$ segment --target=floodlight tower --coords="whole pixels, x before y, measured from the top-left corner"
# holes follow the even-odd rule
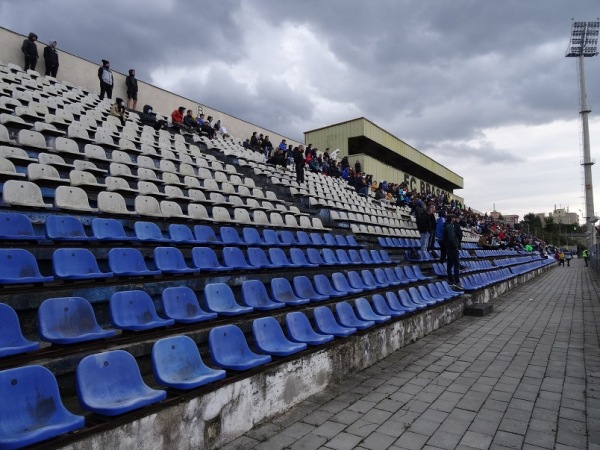
[[[598,39],[600,27],[600,19],[589,22],[573,21],[569,46],[565,57],[577,57],[579,65],[580,91],[580,113],[582,122],[583,154],[583,159],[581,163],[584,169],[584,173],[586,212],[586,227],[588,238],[588,247],[591,251],[595,244],[595,223],[597,220],[594,213],[594,208],[592,174],[592,165],[595,163],[591,160],[588,116],[591,111],[587,103],[587,99],[584,66],[584,58],[598,55]]]

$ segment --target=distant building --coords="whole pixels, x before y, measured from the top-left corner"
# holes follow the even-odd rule
[[[512,215],[507,215],[503,216],[504,218],[504,222],[512,227],[514,227],[519,221],[519,215],[514,214]]]
[[[549,213],[547,217],[545,213],[536,213],[536,216],[540,217],[544,226],[548,217],[552,218],[555,224],[570,225],[579,225],[579,215],[576,213],[570,212],[566,208],[555,208],[553,211]]]

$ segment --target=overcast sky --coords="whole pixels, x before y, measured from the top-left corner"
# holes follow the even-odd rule
[[[189,1],[177,0],[26,0],[0,0],[0,25],[20,33],[37,32],[41,41],[58,40],[59,48],[92,61],[110,59],[112,69],[124,72],[135,67],[138,78],[300,141],[304,131],[363,116],[464,177],[465,189],[455,192],[465,198],[467,204],[481,211],[497,210],[503,213],[551,212],[554,206],[584,211],[578,80],[576,59],[565,57],[572,19],[589,21],[600,16],[599,0],[253,0]],[[586,58],[592,157],[598,157],[600,145],[600,57]],[[594,165],[596,212],[600,212],[600,169]]]

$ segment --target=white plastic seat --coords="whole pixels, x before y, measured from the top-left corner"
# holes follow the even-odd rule
[[[109,176],[105,178],[106,186],[107,191],[120,191],[134,193],[138,193],[138,190],[131,188],[129,184],[124,178],[118,177]]]
[[[196,177],[196,175],[194,169],[192,165],[187,163],[181,163],[180,166],[179,171],[182,176],[189,176]]]
[[[115,214],[131,215],[135,213],[128,210],[126,204],[125,200],[123,196],[117,192],[111,192],[103,191],[98,194],[97,200],[98,210],[104,213]]]
[[[161,171],[175,174],[179,173],[175,165],[172,161],[163,159],[161,161],[160,159],[159,167]]]
[[[206,204],[212,203],[212,201],[208,199],[207,199],[205,194],[202,190],[196,189],[188,189],[188,196],[190,201],[200,203],[208,203]]]
[[[144,195],[148,195],[156,197],[164,197],[166,194],[161,193],[157,185],[150,181],[145,181],[141,180],[137,182],[137,187],[140,194]]]
[[[37,159],[29,156],[26,151],[18,147],[0,146],[0,156],[10,160],[18,161],[23,162],[37,162]]]
[[[289,227],[298,228],[299,226],[298,221],[297,223],[296,217],[290,214],[286,214],[285,217],[285,225]]]
[[[138,167],[143,168],[145,168],[155,170],[156,168],[156,164],[154,160],[150,157],[143,155],[139,155],[137,158],[137,163]]]
[[[90,207],[88,197],[85,191],[81,188],[69,186],[61,186],[56,189],[54,201],[55,201],[55,206],[62,209],[91,212],[95,212],[98,210]]]
[[[94,136],[94,142],[98,145],[106,146],[112,148],[119,148],[119,146],[115,144],[113,136],[106,131],[102,129],[97,129],[97,130]]]
[[[53,205],[44,203],[41,191],[38,185],[32,182],[16,180],[7,180],[4,184],[2,194],[3,202],[8,205],[15,206],[19,206],[43,208],[51,208]]]
[[[212,217],[214,221],[223,223],[227,223],[232,222],[232,220],[228,210],[227,209],[223,207],[216,206],[212,208]]]
[[[174,173],[168,172],[163,172],[162,175],[162,182],[165,184],[181,186],[185,186],[185,184],[181,182],[181,181],[178,175]]]
[[[0,174],[2,177],[19,178],[25,177],[25,174],[17,172],[15,167],[13,163],[9,160],[3,157],[0,157]]]
[[[69,175],[70,182],[72,186],[87,186],[105,189],[106,185],[98,182],[95,176],[89,172],[77,170],[72,170]]]
[[[134,152],[140,152],[133,141],[125,138],[120,138],[118,142],[118,148],[122,150]]]
[[[16,142],[10,138],[10,136],[8,130],[4,125],[0,124],[0,143],[13,144],[17,143]]]
[[[58,170],[54,167],[46,164],[32,163],[27,166],[27,176],[30,181],[40,181],[60,183],[67,183],[69,180],[62,179],[59,174]]]
[[[171,185],[166,185],[164,188],[166,197],[170,199],[174,199],[189,200],[189,197],[185,196],[183,192],[179,187]]]
[[[204,180],[213,180],[212,172],[208,169],[203,167],[199,167],[197,173],[198,171],[198,178]]]
[[[266,213],[264,211],[260,210],[254,210],[253,213],[253,220],[255,225],[268,226],[272,225],[271,224]]]
[[[153,182],[158,182],[160,181],[155,171],[151,169],[145,168],[139,168],[137,172],[140,180],[152,181]]]
[[[57,137],[54,141],[54,151],[60,153],[67,153],[73,155],[77,155],[77,158],[81,156],[77,142],[71,139],[63,137]]]
[[[83,141],[87,142],[91,142],[93,141],[89,136],[88,130],[84,126],[77,122],[72,122],[69,126],[67,130],[67,137],[71,139]]]
[[[189,216],[184,214],[182,210],[180,205],[174,201],[164,200],[160,202],[160,208],[164,217],[183,218],[187,219],[190,218]]]
[[[74,166],[76,170],[85,171],[89,172],[93,174],[103,175],[109,172],[107,170],[98,168],[93,162],[84,160],[76,159],[74,162]]]
[[[124,177],[128,178],[137,179],[140,177],[132,174],[131,169],[127,165],[120,163],[111,163],[109,167],[109,171],[112,176]]]
[[[191,219],[206,221],[213,221],[211,217],[210,217],[206,208],[204,205],[196,203],[190,203],[188,206],[188,214]]]
[[[198,189],[202,189],[199,179],[193,176],[185,176],[184,179],[184,183],[185,187],[190,188]]]
[[[138,195],[135,199],[134,205],[136,213],[140,215],[156,217],[164,217],[162,212],[158,201],[155,197],[144,195]]]
[[[51,148],[47,146],[46,141],[44,135],[40,133],[35,131],[22,129],[18,132],[17,140],[20,146],[24,147],[28,147],[45,150],[50,150]]]
[[[247,225],[245,224],[250,224],[253,222],[252,221],[249,214],[247,210],[242,208],[235,208],[234,211],[234,219],[237,223]]]

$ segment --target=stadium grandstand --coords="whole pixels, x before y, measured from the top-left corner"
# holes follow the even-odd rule
[[[0,28],[0,193],[0,449],[34,446],[53,448],[218,448],[347,376],[369,367],[395,351],[472,311],[557,264],[537,251],[478,247],[480,229],[465,223],[461,257],[461,289],[449,285],[437,249],[422,251],[412,206],[377,201],[371,193],[362,196],[343,179],[306,171],[306,182],[298,184],[293,171],[265,164],[264,155],[241,145],[255,130],[300,146],[289,138],[147,84],[138,104],[150,103],[165,121],[180,104],[225,122],[231,137],[213,139],[171,127],[158,130],[142,124],[136,111],[128,111],[125,124],[109,113],[113,100],[99,98],[95,64],[64,52],[58,79],[22,69],[19,48],[24,36]],[[306,133],[306,143],[340,149],[340,155],[361,160],[364,169],[378,178],[406,182],[422,198],[441,196],[462,203],[453,191],[462,187],[462,178],[363,118]],[[122,86],[125,75],[113,73]],[[126,97],[117,88],[114,97]]]

